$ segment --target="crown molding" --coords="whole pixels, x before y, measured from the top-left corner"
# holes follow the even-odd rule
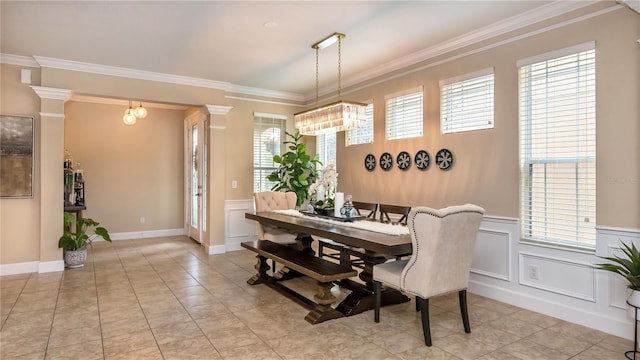
[[[40,66],[32,57],[28,56],[15,55],[11,54],[0,53],[0,63],[4,64],[22,66],[38,68]]]
[[[134,69],[88,63],[47,57],[39,56],[32,56],[40,67],[44,67],[75,71],[105,75],[176,84],[222,90],[226,92],[230,92],[265,97],[271,97],[281,99],[302,101],[303,95],[293,93],[236,85],[226,82],[198,78],[185,76],[168,74]]]
[[[230,106],[214,105],[209,105],[207,104],[203,106],[205,106],[207,110],[210,115],[227,115],[229,111],[234,107]]]
[[[365,72],[355,77],[343,79],[343,88],[359,84],[398,70],[402,70],[419,63],[463,48],[534,24],[598,3],[598,0],[589,0],[587,1],[556,1],[478,29],[427,48],[406,56],[396,59]],[[326,95],[336,90],[325,90]]]
[[[61,100],[65,101],[65,102],[71,98],[72,91],[67,89],[63,89],[47,87],[35,86],[30,86],[36,93],[40,98],[44,99]]]

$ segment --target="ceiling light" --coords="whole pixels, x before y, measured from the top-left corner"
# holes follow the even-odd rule
[[[335,33],[311,46],[316,52],[316,105],[318,101],[319,84],[318,73],[318,67],[319,49],[327,47],[334,43],[338,42],[338,101],[294,114],[295,126],[302,135],[317,135],[332,131],[341,131],[354,129],[359,127],[366,119],[365,110],[367,105],[362,103],[340,100],[341,94],[341,41],[346,35],[339,33]]]
[[[130,99],[128,110],[127,108],[123,117],[123,122],[127,125],[133,125],[136,123],[136,119],[137,119],[134,113],[134,109],[132,107],[132,103]]]
[[[138,107],[134,109],[134,114],[136,118],[146,118],[148,112],[147,112],[146,108],[144,108],[140,102],[139,106]]]

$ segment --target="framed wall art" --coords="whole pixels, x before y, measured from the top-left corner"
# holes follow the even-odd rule
[[[34,116],[27,116],[0,115],[0,196],[4,198],[24,198],[33,196],[33,177],[34,163],[33,159],[34,139]]]

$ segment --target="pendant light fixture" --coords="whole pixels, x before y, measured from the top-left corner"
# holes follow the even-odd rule
[[[135,115],[134,110],[132,107],[132,102],[133,101],[129,100],[129,106],[125,113],[123,117],[123,122],[127,125],[133,125],[135,124],[137,119]]]
[[[147,109],[143,107],[141,101],[140,101],[138,107],[134,109],[134,114],[136,118],[146,118],[147,114]]]
[[[366,120],[365,110],[367,105],[362,103],[340,100],[341,94],[341,42],[345,35],[337,32],[311,46],[316,51],[316,104],[318,103],[319,81],[318,71],[319,65],[319,49],[327,47],[337,42],[338,44],[338,101],[294,114],[295,126],[302,135],[319,135],[328,132],[349,130],[357,128]]]

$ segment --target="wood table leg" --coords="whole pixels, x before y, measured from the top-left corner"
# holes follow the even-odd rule
[[[316,324],[324,321],[341,317],[345,316],[330,306],[337,299],[331,292],[331,290],[334,285],[333,283],[324,283],[318,281],[316,284],[317,287],[314,299],[317,304],[305,317],[305,320],[312,324]]]
[[[258,272],[246,282],[250,285],[255,285],[263,283],[269,278],[267,271],[271,269],[267,262],[267,258],[259,255],[255,255],[258,260],[254,267]]]

